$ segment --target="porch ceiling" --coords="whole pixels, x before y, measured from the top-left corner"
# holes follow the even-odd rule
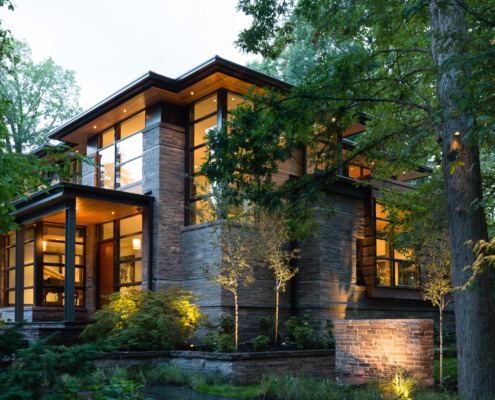
[[[12,214],[20,224],[36,221],[43,221],[57,223],[65,223],[65,212],[67,201],[75,199],[76,213],[76,225],[87,226],[111,221],[140,212],[151,207],[153,202],[153,196],[143,195],[68,183],[59,183],[51,188],[46,192],[36,194],[28,201],[20,201],[15,204],[17,210]]]
[[[88,226],[107,222],[126,217],[126,216],[138,213],[142,211],[142,207],[123,204],[113,203],[97,200],[82,198],[76,198],[76,224],[79,226]],[[65,211],[61,210],[52,214],[41,217],[41,221],[64,224],[65,222]]]

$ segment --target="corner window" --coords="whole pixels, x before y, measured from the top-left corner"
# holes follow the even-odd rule
[[[410,251],[404,251],[400,252],[394,249],[392,243],[388,240],[387,236],[390,232],[391,226],[387,213],[382,205],[375,203],[375,245],[376,269],[375,282],[377,286],[394,287],[417,287],[419,276],[417,267],[412,261],[412,256]]]
[[[42,293],[42,305],[53,306],[60,306],[64,304],[65,291],[64,287],[65,281],[65,225],[43,224],[42,245],[43,278]],[[84,228],[76,228],[75,259],[75,306],[84,306],[84,281],[85,259],[85,232]]]
[[[124,187],[140,182],[142,179],[142,167],[143,139],[141,130],[145,128],[145,112],[143,111],[100,134],[99,140],[98,161],[100,174],[99,179],[99,186],[108,189],[116,189]]]
[[[205,177],[200,175],[199,172],[202,164],[206,162],[208,157],[207,141],[206,134],[211,130],[217,128],[219,119],[229,118],[228,111],[243,103],[244,99],[241,95],[223,90],[212,94],[193,104],[190,111],[190,126],[189,153],[190,160],[188,172],[191,177],[189,203],[191,207],[190,224],[196,224],[213,220],[215,218],[212,212],[209,208],[211,194],[211,190]]]

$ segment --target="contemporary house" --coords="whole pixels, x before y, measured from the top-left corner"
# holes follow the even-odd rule
[[[191,204],[202,201],[204,196],[188,178],[195,175],[206,155],[205,131],[221,124],[231,109],[243,101],[243,93],[255,85],[258,91],[267,86],[283,90],[290,88],[287,84],[221,58],[216,57],[175,80],[151,72],[147,73],[90,109],[72,119],[50,133],[49,138],[69,144],[72,149],[91,158],[94,164],[74,165],[71,181],[55,181],[50,190],[33,194],[29,201],[16,201],[14,215],[21,229],[1,237],[0,280],[0,313],[3,320],[36,322],[45,321],[88,321],[94,311],[103,306],[109,293],[137,288],[156,290],[176,285],[196,292],[203,311],[214,317],[233,305],[230,295],[207,280],[201,267],[206,260],[213,261],[219,257],[219,250],[206,240],[213,222],[202,220],[191,211]],[[327,202],[338,211],[330,218],[321,212],[321,226],[312,239],[302,244],[299,272],[282,299],[282,315],[309,313],[314,323],[323,327],[328,319],[389,317],[433,317],[435,311],[413,287],[419,273],[407,256],[394,250],[382,234],[388,222],[378,202],[380,188],[385,184],[401,190],[411,190],[408,180],[419,178],[421,174],[412,172],[384,183],[374,182],[370,165],[349,165],[341,170],[337,181],[328,188]],[[245,338],[261,316],[271,315],[274,307],[273,283],[269,271],[260,271],[256,283],[241,292],[240,305]],[[277,179],[280,183],[308,172],[308,162],[302,150],[281,167]],[[352,138],[366,128],[363,124],[357,124],[339,136],[343,150],[353,145]],[[365,180],[366,184],[356,186],[356,182]]]

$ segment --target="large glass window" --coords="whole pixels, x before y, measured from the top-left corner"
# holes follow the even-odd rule
[[[418,270],[415,264],[411,261],[412,256],[410,251],[404,251],[400,252],[394,249],[392,243],[388,240],[387,236],[390,232],[391,227],[386,210],[379,203],[375,203],[375,229],[376,235],[375,239],[376,261],[376,282],[377,286],[397,287],[416,287],[418,284]]]
[[[118,276],[117,285],[121,290],[140,287],[142,282],[142,216],[140,214],[124,219],[120,220],[120,228],[118,241],[117,268]]]
[[[24,305],[30,305],[34,304],[34,275],[35,255],[34,246],[35,248],[35,243],[34,226],[25,230],[24,236],[25,240],[24,245]]]
[[[104,275],[114,277],[113,284],[115,291],[122,291],[132,289],[140,289],[142,282],[142,215],[138,214],[133,216],[100,225],[98,228],[98,238],[100,242],[106,242],[114,240],[115,246],[115,254],[113,264],[114,271],[110,274]],[[100,265],[100,268],[108,267]]]
[[[143,139],[141,131],[145,126],[145,113],[144,111],[107,130],[100,134],[98,156],[99,162],[100,176],[99,181],[100,187],[111,189],[116,189],[137,183],[142,180],[142,165]]]
[[[204,98],[191,106],[190,121],[190,161],[189,172],[192,177],[192,181],[190,194],[191,216],[191,224],[195,224],[208,221],[214,219],[214,213],[211,209],[211,189],[208,184],[205,177],[199,174],[201,166],[208,158],[207,138],[206,135],[210,130],[217,128],[218,120],[220,114],[224,118],[228,118],[228,111],[236,107],[244,102],[243,96],[230,92],[224,91],[220,91]],[[227,115],[222,115],[223,108],[227,111]]]
[[[44,224],[42,234],[43,268],[42,305],[64,305],[65,260],[65,226],[61,225]],[[76,306],[84,306],[84,279],[85,261],[84,257],[85,251],[85,233],[84,228],[76,228],[75,275],[75,302]]]

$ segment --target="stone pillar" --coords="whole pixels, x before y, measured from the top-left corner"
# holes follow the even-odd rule
[[[161,122],[147,128],[143,132],[144,141],[143,162],[143,193],[155,197],[154,208],[151,213],[153,220],[153,254],[152,289],[157,290],[173,285],[180,285],[183,277],[180,262],[180,231],[184,224],[185,163],[185,128]]]

